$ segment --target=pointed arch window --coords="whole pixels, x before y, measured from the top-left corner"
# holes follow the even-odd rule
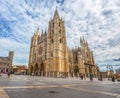
[[[59,21],[59,26],[61,26],[60,23]]]
[[[54,43],[54,40],[52,38],[51,42]]]
[[[60,39],[60,43],[62,43],[62,39]]]
[[[59,30],[59,33],[61,33],[61,30]]]
[[[54,22],[53,24],[53,29],[54,27]]]
[[[42,46],[40,46],[39,49],[39,55],[41,55],[43,50]]]
[[[54,28],[52,31],[53,35],[54,33]]]
[[[51,57],[53,57],[53,51],[51,51]]]

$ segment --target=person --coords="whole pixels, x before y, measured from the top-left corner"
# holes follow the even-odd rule
[[[102,75],[100,73],[100,81],[102,81]]]
[[[7,73],[8,77],[10,77],[10,73],[9,72]]]
[[[32,73],[32,77],[34,75],[33,71]]]
[[[81,73],[81,80],[83,80],[83,75]]]
[[[83,74],[83,77],[86,81],[86,77],[85,74]]]
[[[112,82],[115,82],[115,77],[113,76],[112,78]]]
[[[93,81],[93,77],[91,73],[90,76],[90,80]]]

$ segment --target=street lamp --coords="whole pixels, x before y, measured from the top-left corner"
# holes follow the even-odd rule
[[[109,65],[105,68],[107,68],[108,79],[112,77],[113,66]]]

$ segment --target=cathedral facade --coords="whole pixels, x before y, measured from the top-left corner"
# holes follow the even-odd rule
[[[82,46],[74,49],[70,49],[67,47],[66,38],[66,34],[64,22],[59,16],[57,9],[56,8],[53,19],[52,18],[49,22],[48,29],[49,30],[41,33],[38,28],[34,34],[31,39],[31,44],[30,49],[29,60],[28,69],[30,74],[43,76],[58,77],[74,77],[74,76],[78,77],[79,75],[88,76],[90,75],[88,74],[94,74],[92,75],[97,76],[97,71],[98,67],[95,64],[94,60],[93,53],[90,49],[88,45],[87,41],[84,40],[84,38],[80,38],[80,45]]]

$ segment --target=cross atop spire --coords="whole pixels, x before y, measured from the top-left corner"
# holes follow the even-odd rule
[[[56,7],[54,15],[54,20],[56,16],[57,17],[59,18],[59,13],[58,15],[57,7]]]

